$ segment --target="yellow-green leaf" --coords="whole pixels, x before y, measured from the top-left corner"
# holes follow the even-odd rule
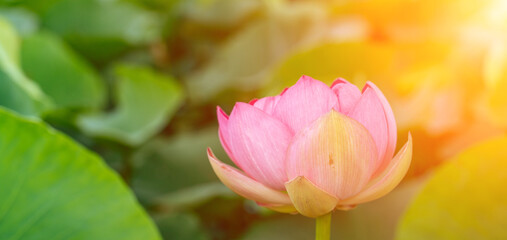
[[[0,18],[0,105],[25,115],[33,116],[37,116],[42,112],[52,107],[51,101],[42,91],[39,86],[26,76],[19,66],[19,62],[20,40],[18,34],[10,24],[10,23],[2,18]]]
[[[465,151],[436,171],[427,184],[408,209],[400,223],[396,238],[400,240],[408,239],[412,240],[423,239],[507,239],[507,193],[506,189],[507,181],[506,171],[507,167],[507,136],[479,144]]]

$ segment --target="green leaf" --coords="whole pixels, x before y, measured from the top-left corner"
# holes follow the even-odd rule
[[[200,220],[195,214],[187,213],[177,213],[175,214],[171,214],[157,219],[157,224],[159,228],[164,239],[192,240],[201,240],[210,239],[210,238],[205,231],[201,225]]]
[[[215,25],[221,27],[230,27],[241,23],[247,17],[262,7],[262,2],[255,0],[245,0],[241,1],[231,0],[208,0],[204,1],[200,0],[189,0],[183,1],[180,8],[183,16],[188,19],[207,25]]]
[[[22,67],[28,76],[41,87],[44,92],[53,99],[56,107],[63,108],[83,108],[96,109],[102,107],[105,99],[105,87],[102,80],[90,65],[62,41],[55,36],[48,33],[39,33],[25,38],[22,43],[21,57]],[[70,90],[73,94],[68,94]]]
[[[161,239],[153,224],[120,178],[103,163],[100,158],[75,143],[64,135],[56,132],[45,124],[38,121],[27,120],[0,108],[0,196],[0,239],[157,239]]]
[[[129,46],[148,43],[155,40],[160,36],[161,26],[161,22],[155,14],[126,1],[112,0],[105,1],[101,0],[60,0],[49,8],[42,17],[42,25],[46,28],[59,35],[69,42],[82,54],[94,60],[101,60],[110,58],[125,50]]]
[[[150,141],[143,146],[133,157],[134,175],[133,173],[132,187],[141,201],[146,202],[160,201],[161,204],[168,205],[169,208],[175,205],[175,198],[166,202],[167,197],[171,198],[169,194],[187,190],[191,187],[211,182],[216,182],[217,178],[208,161],[205,152],[207,147],[211,147],[220,159],[226,161],[228,158],[223,150],[218,137],[218,131],[215,127],[192,133],[186,133],[174,136],[170,138],[157,138]]]
[[[0,15],[8,20],[22,36],[27,36],[25,35],[31,34],[38,30],[38,24],[39,24],[37,16],[33,13],[23,8],[0,8]]]
[[[84,131],[90,135],[108,138],[130,145],[137,145],[142,143],[160,131],[182,103],[183,95],[183,91],[181,87],[173,78],[157,73],[150,69],[145,67],[129,65],[120,65],[115,68],[115,74],[117,78],[117,106],[114,112],[83,116],[78,119],[78,124]]]
[[[21,6],[26,9],[28,9],[33,12],[39,15],[43,15],[48,9],[61,0],[46,0],[42,1],[24,0],[14,0],[16,1],[8,0],[2,0],[5,2],[11,2],[12,7],[13,6]]]
[[[176,209],[185,209],[190,207],[194,208],[214,198],[219,197],[233,198],[239,196],[235,194],[222,183],[220,182],[210,182],[182,189],[165,195],[157,198],[157,203],[163,206],[167,210],[172,211]]]
[[[19,65],[19,48],[20,42],[19,37],[16,32],[6,20],[0,18],[0,105],[8,108],[25,115],[37,116],[42,112],[52,107],[52,103],[41,90],[38,85],[25,76]]]
[[[19,56],[18,52],[19,48],[19,37],[15,29],[11,26],[10,22],[5,19],[0,17],[0,48],[1,52],[2,67],[10,63],[15,64],[19,64]]]
[[[167,13],[171,13],[177,7],[178,7],[182,0],[124,0],[131,2],[135,4],[144,6],[149,9],[151,9],[158,12]]]
[[[507,137],[487,141],[468,149],[438,169],[429,180],[424,188],[410,206],[401,221],[397,234],[397,239],[507,239],[507,192],[505,188],[507,181],[507,175],[505,171],[507,167]]]

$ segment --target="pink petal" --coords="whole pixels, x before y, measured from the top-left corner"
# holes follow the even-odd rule
[[[236,169],[222,162],[216,158],[210,148],[208,148],[207,152],[209,160],[215,173],[218,177],[225,185],[238,194],[248,199],[264,203],[280,205],[291,205],[291,202],[287,194],[272,189],[260,183],[245,175]]]
[[[371,88],[366,88],[359,100],[357,102],[353,109],[349,112],[348,116],[356,120],[366,127],[372,136],[375,142],[377,149],[379,158],[374,162],[374,168],[378,169],[383,162],[386,150],[389,137],[388,134],[388,129],[387,122],[383,107],[381,102],[374,90]]]
[[[338,111],[342,113],[347,115],[354,106],[361,96],[361,93],[357,87],[343,79],[339,78],[332,84],[331,88],[338,98],[338,102],[334,108]]]
[[[250,99],[250,103],[249,101],[248,104],[253,105],[260,99],[255,98],[251,100]]]
[[[274,96],[272,97],[267,97],[259,99],[253,103],[253,107],[254,106],[262,110],[269,115],[273,115],[273,111],[276,105],[280,99],[280,96]]]
[[[409,132],[408,140],[407,142],[393,159],[390,161],[388,166],[375,178],[370,181],[363,191],[362,191],[357,195],[353,197],[340,202],[340,204],[357,204],[366,202],[374,200],[379,198],[385,195],[395,188],[400,182],[403,178],[408,170],[411,162],[412,156],[412,138]]]
[[[285,172],[285,153],[289,143],[292,138],[292,133],[283,123],[267,114],[261,110],[246,103],[237,103],[231,114],[228,124],[229,134],[229,145],[239,167],[256,180],[272,188],[279,190],[284,190],[284,184],[287,179]]]
[[[281,97],[274,110],[273,115],[287,125],[294,133],[305,127],[325,113],[329,112],[337,102],[337,98],[336,96],[327,85],[308,76],[302,76],[296,84],[288,89]]]
[[[219,138],[221,143],[224,148],[224,149],[231,159],[235,162],[235,159],[230,149],[228,141],[229,140],[229,136],[228,123],[229,117],[218,105],[217,108],[217,117],[219,125]]]
[[[338,199],[342,199],[347,198],[356,194],[367,184],[373,172],[372,163],[377,157],[377,152],[374,141],[366,128],[358,122],[332,109],[329,113],[323,116],[306,128],[297,133],[287,151],[287,172],[289,180],[301,176],[305,177],[321,189],[331,194]]]
[[[379,168],[377,173],[383,170],[387,165],[394,155],[395,150],[397,141],[397,126],[392,109],[389,103],[384,95],[376,85],[368,81],[364,87],[363,92],[367,89],[372,89],[376,94],[382,105],[386,119],[387,123],[387,144],[384,157],[382,161],[383,162]]]

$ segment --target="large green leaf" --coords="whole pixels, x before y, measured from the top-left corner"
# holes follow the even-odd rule
[[[115,68],[115,74],[118,80],[116,88],[117,92],[117,107],[114,112],[85,116],[81,117],[78,121],[79,126],[87,133],[91,135],[113,139],[129,145],[137,145],[142,143],[161,130],[180,105],[183,97],[183,91],[181,87],[174,79],[156,72],[148,68],[139,66],[127,65],[120,65]]]
[[[6,20],[0,18],[0,105],[26,115],[36,116],[45,110],[50,108],[52,104],[45,94],[41,90],[38,85],[25,76],[19,65],[19,48],[20,42],[19,37],[16,32]]]
[[[0,239],[158,239],[159,235],[153,224],[120,178],[103,163],[100,158],[81,147],[62,134],[56,132],[43,123],[24,119],[0,108]]]
[[[52,5],[43,15],[41,19],[44,27],[63,37],[82,54],[96,60],[101,60],[109,58],[123,51],[129,46],[143,44],[155,40],[159,37],[161,29],[160,19],[153,13],[145,10],[134,4],[125,1],[115,0],[101,1],[103,0],[60,0]]]
[[[465,151],[436,171],[427,184],[411,205],[402,220],[397,233],[397,239],[409,239],[413,240],[424,239],[507,239],[507,192],[505,188],[507,181],[507,175],[505,171],[507,167],[507,136],[482,143]]]
[[[64,108],[101,108],[105,99],[105,85],[90,65],[62,41],[58,38],[48,33],[39,33],[25,38],[22,43],[21,60],[23,68],[28,77],[38,84],[47,95],[51,97],[57,107]]]

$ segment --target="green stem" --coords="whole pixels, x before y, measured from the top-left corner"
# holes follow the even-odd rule
[[[316,219],[316,240],[329,240],[330,238],[330,232],[331,218],[332,214],[331,213],[327,213],[329,214],[321,216],[317,218]]]

